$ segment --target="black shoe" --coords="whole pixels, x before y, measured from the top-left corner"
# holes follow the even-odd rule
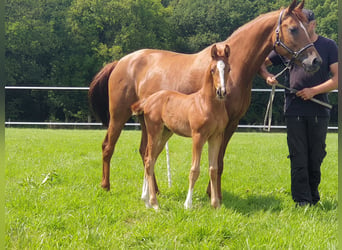
[[[302,207],[306,206],[311,205],[310,202],[304,201],[300,201],[302,202],[296,202],[296,207]]]

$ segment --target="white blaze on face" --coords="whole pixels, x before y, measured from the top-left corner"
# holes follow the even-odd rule
[[[304,31],[309,41],[311,41],[310,37],[307,30],[301,21],[299,21],[300,26]]]
[[[224,75],[225,63],[221,60],[220,59],[217,63],[217,68],[219,71],[220,80],[221,90],[222,91],[224,92],[225,90],[225,84]]]

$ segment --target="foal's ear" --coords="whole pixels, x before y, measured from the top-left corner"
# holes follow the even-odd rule
[[[214,60],[218,55],[217,52],[217,48],[216,44],[212,46],[211,52],[211,56]]]
[[[227,57],[228,58],[230,54],[230,46],[227,44],[226,43],[224,51],[225,55],[225,57]]]

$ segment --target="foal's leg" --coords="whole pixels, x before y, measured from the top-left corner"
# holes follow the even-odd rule
[[[144,158],[146,154],[147,138],[147,134],[145,122],[143,114],[138,117],[141,125],[141,133],[142,131],[141,138],[140,147],[139,151],[144,165]],[[155,174],[153,174],[153,183],[155,187],[156,193],[159,194],[159,189],[156,181]],[[144,182],[145,184],[145,179]],[[148,194],[147,195],[148,197]]]
[[[145,160],[145,177],[148,182],[148,189],[150,198],[148,203],[150,207],[152,207],[157,210],[159,207],[156,196],[156,190],[153,184],[154,178],[154,169],[155,163],[167,140],[173,133],[168,132],[164,132],[163,125],[161,124],[151,124],[148,131],[148,140],[146,153]],[[146,200],[144,200],[144,201],[146,205]]]
[[[149,199],[150,194],[149,189],[149,185],[148,176],[145,170],[144,175],[144,179],[142,193],[141,199],[145,202],[146,207],[150,208],[152,207],[150,202]],[[172,132],[166,129],[164,129],[161,136],[159,145],[156,146],[156,151],[157,149],[156,155],[157,155],[156,159],[162,151],[168,139],[172,136]],[[149,153],[145,150],[146,154],[146,158],[150,157],[149,156]],[[153,169],[153,177],[152,181],[155,180],[155,174]],[[158,193],[158,191],[155,187],[157,186],[154,186],[155,190],[155,193]],[[145,165],[146,167],[146,162]]]
[[[218,208],[220,205],[220,201],[218,193],[218,157],[221,145],[223,135],[220,132],[219,134],[215,134],[209,138],[208,143],[209,168],[210,181],[211,185],[211,204],[214,208]]]
[[[218,173],[217,184],[218,196],[220,200],[221,201],[222,201],[221,182],[221,178],[223,171],[224,161],[224,157],[228,143],[230,140],[238,125],[238,123],[239,121],[235,122],[229,122],[228,126],[226,127],[221,145],[218,157]],[[211,184],[209,180],[209,183],[207,187],[207,193],[211,198]]]
[[[147,176],[146,172],[144,168],[144,178],[143,183],[142,194],[141,199],[145,202],[145,206],[148,208],[151,208],[151,205],[149,201],[149,187],[148,174]]]
[[[192,206],[192,198],[194,186],[199,176],[200,172],[200,163],[201,155],[204,143],[205,143],[205,139],[199,134],[193,134],[192,138],[193,142],[192,157],[192,166],[190,170],[189,181],[189,188],[186,200],[184,204],[185,209],[190,209]]]

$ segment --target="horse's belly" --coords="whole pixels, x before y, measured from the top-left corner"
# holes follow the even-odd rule
[[[164,123],[166,127],[174,133],[181,136],[186,137],[191,137],[191,129],[188,121],[183,121],[174,116],[175,117],[169,116],[168,119],[164,119]]]

